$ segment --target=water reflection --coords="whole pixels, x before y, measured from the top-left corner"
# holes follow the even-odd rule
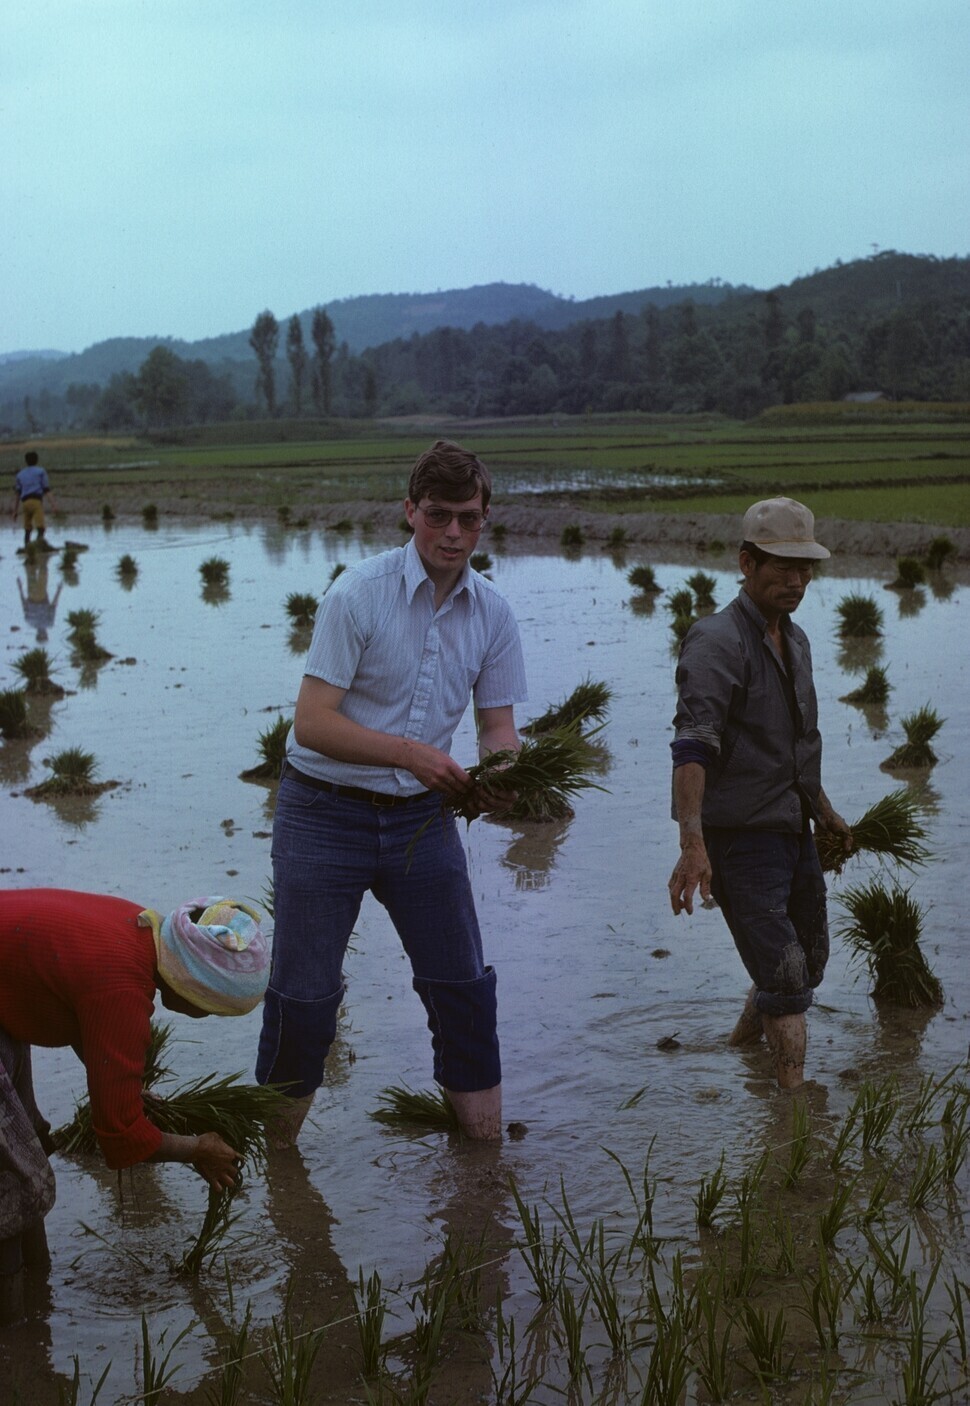
[[[231,600],[231,592],[229,586],[220,582],[210,582],[203,585],[201,592],[201,598],[207,605],[220,607]]]
[[[927,604],[927,596],[925,590],[920,587],[898,592],[898,614],[900,618],[912,617],[919,614]]]
[[[882,658],[884,650],[883,639],[874,637],[861,639],[850,639],[841,641],[838,647],[836,658],[839,667],[844,671],[850,673],[858,673],[866,671]]]
[[[509,845],[501,858],[502,865],[513,872],[516,890],[521,892],[536,891],[547,887],[561,847],[571,825],[572,816],[558,820],[546,822],[505,822],[513,832]]]
[[[48,555],[40,554],[33,559],[27,558],[24,563],[25,583],[17,576],[17,584],[24,620],[27,627],[34,630],[37,642],[42,643],[48,639],[49,631],[53,628],[63,582],[58,583],[52,600],[49,594],[49,578]]]

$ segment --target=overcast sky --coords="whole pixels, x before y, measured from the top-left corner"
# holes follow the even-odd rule
[[[0,352],[30,347],[76,350],[114,335],[201,337],[244,328],[267,306],[279,317],[331,299],[365,293],[425,291],[498,281],[526,282],[579,298],[659,284],[721,279],[767,287],[880,247],[945,256],[970,253],[970,6],[963,0],[407,0],[6,0],[0,18]]]

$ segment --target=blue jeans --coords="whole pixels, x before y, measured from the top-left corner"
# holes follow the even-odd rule
[[[723,913],[739,953],[755,987],[755,1007],[763,1014],[774,1017],[803,1012],[812,1004],[813,990],[821,983],[829,952],[825,884],[812,835],[807,827],[800,835],[781,832],[705,827],[704,837],[712,869],[712,892]]]
[[[365,893],[369,889],[387,910],[411,963],[414,988],[424,1004],[432,1037],[434,1078],[448,1089],[467,1093],[495,1086],[501,1078],[496,1022],[495,972],[485,966],[463,847],[451,812],[444,814],[437,794],[392,809],[320,791],[287,777],[280,784],[273,835],[274,907],[275,930],[271,976],[265,1000],[256,1074],[258,1082],[280,1084],[294,1097],[308,1094],[322,1084],[324,1061],[335,1035],[337,1012],[344,993],[341,964]]]

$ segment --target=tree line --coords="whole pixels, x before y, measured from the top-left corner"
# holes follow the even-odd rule
[[[853,392],[878,391],[894,399],[970,401],[970,291],[958,285],[949,293],[872,309],[848,294],[826,300],[820,314],[793,287],[715,305],[647,306],[552,330],[524,320],[462,329],[447,327],[390,341],[355,355],[337,337],[325,307],[313,310],[308,342],[300,316],[292,316],[283,328],[268,308],[256,315],[248,339],[256,363],[223,362],[221,367],[178,357],[169,347],[155,346],[136,372],[114,375],[106,387],[70,384],[63,397],[24,406],[30,428],[49,428],[55,416],[72,425],[105,430],[155,429],[245,418],[358,418],[429,413],[490,417],[630,411],[685,413],[714,411],[746,419],[775,404],[838,400]]]

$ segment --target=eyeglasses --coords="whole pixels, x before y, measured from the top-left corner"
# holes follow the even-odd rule
[[[476,532],[482,529],[486,520],[485,514],[479,510],[468,510],[455,512],[435,505],[427,507],[418,505],[418,510],[423,513],[427,526],[433,529],[448,527],[453,519],[457,519],[461,529],[470,532]]]

